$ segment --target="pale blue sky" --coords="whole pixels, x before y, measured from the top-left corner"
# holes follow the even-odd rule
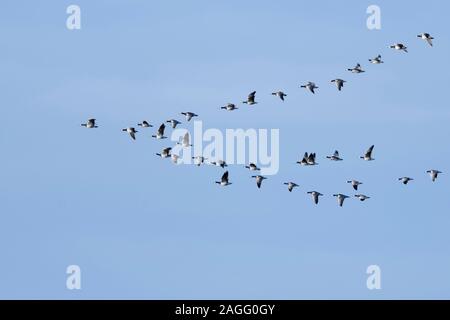
[[[448,22],[448,1],[345,1],[225,1],[15,1],[0,2],[0,114],[1,118],[0,201],[0,298],[182,298],[186,299],[247,298],[293,299],[308,298],[450,298],[450,215],[448,145],[450,112],[447,103],[450,46]],[[134,142],[120,129],[146,119],[155,125],[188,109],[199,114],[205,128],[280,128],[280,174],[270,177],[258,191],[248,171],[239,166],[229,168],[232,185],[224,189],[214,184],[224,170],[214,167],[175,166],[153,155],[169,143],[150,139],[153,131],[141,130]],[[346,181],[352,177],[365,182],[360,191],[373,198],[363,203],[351,198],[339,209],[332,193],[355,194]],[[376,3],[382,8],[382,30],[372,32],[366,28],[366,6]],[[82,271],[82,291],[70,291],[65,288],[67,265],[78,264]],[[369,291],[366,287],[366,268],[373,263],[382,267],[382,291]],[[66,7],[73,2],[81,6],[82,30],[66,30]],[[239,103],[254,89],[259,103],[253,110],[241,104],[242,109],[228,113],[218,108],[228,102]],[[305,151],[318,153],[319,167],[307,168],[294,164]],[[421,32],[430,32],[436,39],[433,49],[415,36]],[[315,81],[320,88],[315,96],[298,87],[306,81]],[[374,143],[374,163],[363,162],[358,156]],[[98,118],[99,130],[86,130],[79,125],[90,117]],[[396,41],[408,44],[409,54],[394,52],[387,47]],[[338,148],[345,161],[331,164],[324,157]],[[425,171],[434,167],[445,173],[433,184]],[[368,72],[357,76],[345,70],[360,62]],[[315,207],[307,191],[316,189],[325,195]],[[341,93],[329,81],[337,76],[348,81]],[[269,94],[279,88],[289,94],[284,104]],[[295,180],[301,187],[289,194],[282,182]],[[384,65],[369,65],[367,60],[381,53]],[[405,174],[416,179],[406,187],[396,180]]]

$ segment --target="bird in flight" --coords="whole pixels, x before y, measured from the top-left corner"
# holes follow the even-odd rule
[[[324,195],[319,192],[315,191],[310,191],[306,193],[309,194],[313,197],[312,198],[314,203],[317,204],[318,204],[319,200],[319,196],[323,196]]]
[[[171,155],[171,159],[174,164],[178,164],[179,156],[180,155],[172,154]]]
[[[297,186],[299,185],[293,182],[286,182],[283,184],[288,186],[288,191],[291,192],[292,192],[292,191],[295,187],[299,187]]]
[[[351,180],[347,181],[348,184],[349,182],[352,186],[354,190],[358,190],[358,186],[362,184],[363,184],[363,183],[356,180]]]
[[[406,53],[408,53],[407,48],[406,46],[401,43],[398,43],[391,45],[390,48],[400,51],[402,51]]]
[[[342,194],[333,194],[334,197],[337,197],[337,200],[340,207],[342,207],[345,199],[348,198],[349,198],[349,196]]]
[[[372,152],[374,148],[374,145],[372,145],[366,152],[363,157],[362,155],[360,158],[365,160],[366,161],[372,161],[376,159],[372,158]]]
[[[256,179],[256,183],[258,188],[261,188],[262,181],[268,178],[265,177],[260,175],[256,175],[251,177]]]
[[[136,131],[134,127],[130,127],[122,129],[122,131],[127,132],[128,132],[132,139],[135,140],[136,140],[135,134],[139,131]]]
[[[276,91],[278,92],[272,92],[272,95],[279,97],[282,101],[284,101],[284,97],[288,95],[286,94],[285,93],[281,91]]]
[[[236,105],[232,103],[228,103],[227,105],[221,107],[221,109],[226,109],[224,110],[231,111],[239,109],[235,106]]]
[[[312,93],[315,94],[315,89],[319,89],[318,88],[314,82],[308,82],[307,84],[299,86],[302,88],[304,88],[308,90]]]
[[[143,123],[138,123],[138,126],[143,127],[152,127],[154,126],[150,124],[145,120],[143,121],[141,122]]]
[[[252,91],[254,92],[251,92],[248,96],[246,101],[244,101],[242,102],[249,105],[253,105],[258,103],[255,100],[256,91]]]
[[[98,128],[98,126],[96,124],[96,119],[88,119],[86,123],[81,124],[81,126],[88,128]]]
[[[222,186],[227,186],[231,184],[233,184],[229,182],[229,172],[227,171],[222,175],[221,180],[222,181],[216,181],[214,182]]]
[[[428,172],[433,182],[437,179],[438,175],[442,173],[441,171],[437,170],[436,170],[432,169],[434,170],[429,170],[428,169],[427,174]]]
[[[372,59],[369,59],[369,63],[370,62],[373,64],[380,64],[385,62],[381,60],[381,55],[378,55],[378,56]]]
[[[301,161],[297,161],[298,164],[305,166],[313,165],[317,165],[319,163],[316,163],[315,158],[316,160],[316,155],[317,154],[313,153],[308,154],[306,151],[304,155],[304,156]]]
[[[258,171],[261,169],[259,168],[258,168],[256,164],[252,163],[251,163],[247,166],[244,167],[248,169],[251,171]]]
[[[433,46],[432,40],[435,39],[428,33],[422,33],[416,36],[419,38],[421,38],[421,39],[426,41],[430,46]]]
[[[354,196],[357,197],[360,201],[364,201],[368,199],[369,199],[371,198],[363,194],[358,194]]]
[[[191,146],[193,145],[189,143],[189,132],[186,132],[181,142],[177,142],[177,145],[182,145],[182,147],[186,148]]]
[[[171,147],[167,147],[167,148],[162,149],[161,153],[156,153],[156,155],[160,156],[162,158],[167,158],[171,156],[171,152],[170,154],[172,148]]]
[[[336,79],[331,80],[332,84],[334,82],[338,90],[341,91],[341,90],[344,85],[344,84],[346,81],[338,78]]]
[[[163,122],[158,129],[156,135],[152,135],[153,138],[160,139],[165,139],[168,137],[164,136],[165,126],[165,125]]]
[[[199,166],[205,162],[205,160],[206,160],[208,159],[202,156],[195,156],[197,157],[192,157],[192,159],[194,159],[197,166]]]
[[[414,180],[413,178],[407,177],[402,177],[397,179],[402,182],[405,185],[407,185],[409,182]]]
[[[331,160],[334,161],[341,161],[344,159],[340,158],[338,150],[337,150],[332,154],[334,155],[326,156],[326,158]]]
[[[365,72],[362,68],[360,64],[361,63],[357,63],[357,65],[355,67],[347,69],[347,70],[352,72],[353,73],[361,73]]]
[[[198,117],[198,115],[192,112],[181,112],[181,114],[185,116],[187,122],[188,120],[188,122],[194,117]]]
[[[167,120],[166,123],[170,123],[172,128],[175,129],[178,124],[180,124],[182,123],[175,119],[169,119],[171,120]]]
[[[210,162],[211,165],[218,166],[222,168],[228,167],[227,163],[223,160],[219,159],[220,160]]]

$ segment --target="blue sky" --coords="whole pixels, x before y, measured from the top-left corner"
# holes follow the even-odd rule
[[[0,298],[216,299],[221,298],[287,299],[334,298],[378,299],[405,298],[450,298],[449,210],[448,145],[450,112],[446,103],[448,84],[449,29],[446,23],[450,5],[444,1],[375,1],[347,1],[345,6],[335,1],[231,1],[38,1],[2,1],[0,5],[0,114],[3,121],[0,138],[2,154],[0,161]],[[155,125],[188,109],[199,114],[205,128],[280,128],[280,170],[258,190],[248,171],[239,166],[228,167],[233,184],[225,189],[213,184],[224,171],[216,167],[176,166],[153,155],[169,143],[150,139],[151,131],[140,130],[135,143],[120,129],[146,119]],[[332,193],[354,194],[346,181],[352,177],[364,182],[361,191],[373,198],[363,203],[351,198],[339,209]],[[66,7],[74,2],[81,7],[82,30],[66,30]],[[240,103],[253,89],[257,91],[258,106],[229,112],[217,109],[228,102]],[[66,290],[66,266],[78,264],[82,271],[82,290]],[[366,8],[373,3],[381,7],[382,29],[370,31],[366,27]],[[380,265],[382,290],[367,290],[365,268],[372,264]],[[318,166],[305,168],[294,164],[305,151],[318,153]],[[415,36],[421,32],[430,32],[436,39],[433,49]],[[359,157],[371,144],[375,144],[374,162],[363,162]],[[98,118],[99,130],[87,130],[79,126],[89,117]],[[387,47],[396,41],[408,44],[409,54],[394,52]],[[345,161],[334,164],[323,158],[337,148]],[[315,96],[298,87],[308,80],[320,86]],[[425,171],[434,167],[445,173],[433,184]],[[325,195],[315,207],[306,191],[317,190]],[[348,81],[341,93],[329,81],[337,76]],[[357,76],[345,70],[360,62],[367,72]],[[281,183],[293,179],[301,186],[290,194]],[[284,103],[269,94],[280,88],[289,95]],[[406,188],[395,179],[406,174],[416,179]],[[384,65],[369,65],[367,60],[381,53]]]

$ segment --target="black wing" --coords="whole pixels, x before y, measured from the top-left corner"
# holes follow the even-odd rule
[[[223,175],[221,179],[222,181],[223,182],[228,183],[228,177],[229,173],[227,170]]]
[[[164,135],[165,128],[165,124],[164,123],[162,124],[161,125],[158,130],[158,134],[163,135]]]

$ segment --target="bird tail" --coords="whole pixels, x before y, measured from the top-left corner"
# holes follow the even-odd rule
[[[87,127],[87,124],[81,124],[81,126],[86,127]]]

